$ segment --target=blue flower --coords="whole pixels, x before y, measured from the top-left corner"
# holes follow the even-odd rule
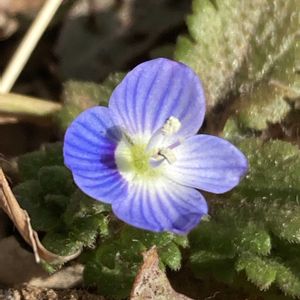
[[[134,68],[115,89],[111,96],[108,108],[99,106],[90,108],[82,113],[75,119],[66,132],[64,143],[64,159],[67,166],[72,171],[75,182],[81,190],[93,198],[112,205],[112,210],[118,218],[134,226],[153,231],[168,231],[180,234],[188,233],[209,210],[204,197],[197,189],[215,193],[224,193],[236,186],[247,170],[247,161],[244,155],[234,146],[224,139],[204,134],[195,136],[203,122],[205,111],[205,98],[201,84],[196,74],[186,65],[166,59],[159,58],[143,63]]]

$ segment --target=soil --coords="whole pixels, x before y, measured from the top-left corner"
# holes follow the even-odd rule
[[[104,300],[106,299],[98,295],[94,295],[86,291],[87,290],[75,289],[58,290],[35,287],[25,286],[15,289],[0,289],[0,300],[78,300]]]

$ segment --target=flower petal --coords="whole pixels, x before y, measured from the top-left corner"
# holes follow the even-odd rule
[[[104,202],[111,203],[126,192],[128,187],[126,182],[119,173],[116,166],[114,154],[117,142],[120,137],[120,132],[111,121],[108,108],[98,106],[91,108],[85,111],[78,116],[69,127],[65,135],[63,152],[65,164],[72,172],[74,180],[80,189],[91,197]]]
[[[134,68],[115,89],[110,99],[109,106],[115,123],[121,127],[126,129],[129,135],[142,137],[146,136],[149,137],[160,128],[161,128],[168,119],[173,116],[179,119],[182,125],[178,135],[183,137],[187,137],[197,133],[202,124],[205,112],[205,101],[202,87],[197,75],[187,66],[181,63],[162,58],[158,58],[141,64]]]
[[[243,153],[238,150],[234,145],[223,139],[208,135],[197,135],[188,139],[182,144],[173,150],[177,160],[173,164],[168,166],[167,171],[167,176],[171,179],[181,184],[214,193],[223,193],[229,191],[237,185],[246,172],[248,168],[247,160]]]
[[[137,227],[157,232],[164,231],[169,231],[178,234],[187,234],[192,228],[196,226],[202,217],[207,214],[208,209],[207,204],[204,198],[199,192],[194,189],[179,185],[167,179],[163,179],[157,181],[148,183],[140,181],[130,184],[127,196],[119,201],[114,202],[112,206],[114,213],[125,222]]]

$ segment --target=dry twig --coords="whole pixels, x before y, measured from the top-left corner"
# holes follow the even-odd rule
[[[35,256],[36,262],[39,263],[41,259],[54,264],[61,264],[75,258],[79,255],[81,251],[77,252],[72,255],[63,257],[55,254],[47,250],[41,243],[38,237],[37,232],[33,230],[28,213],[21,208],[12,192],[3,172],[0,167],[0,206],[9,217],[12,221],[26,242],[31,245]]]

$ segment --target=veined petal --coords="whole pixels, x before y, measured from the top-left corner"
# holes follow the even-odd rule
[[[205,102],[203,89],[197,75],[187,66],[181,63],[162,58],[158,58],[141,64],[134,68],[115,89],[110,99],[109,106],[115,123],[121,127],[126,129],[130,136],[149,137],[166,123],[171,116],[175,117],[181,122],[182,126],[177,135],[183,137],[188,137],[197,133],[202,124],[205,111]]]
[[[111,120],[108,108],[98,106],[88,109],[79,115],[68,128],[65,135],[63,151],[65,164],[72,172],[74,180],[80,189],[91,197],[104,202],[111,203],[120,196],[127,192],[127,182],[122,178],[117,169],[114,154],[117,142],[120,136],[120,133],[117,127],[115,127]]]
[[[169,231],[178,234],[185,234],[195,227],[203,216],[207,214],[208,209],[207,204],[203,196],[199,192],[194,189],[179,185],[165,178],[160,180],[149,182],[138,181],[131,183],[128,190],[128,194],[125,198],[115,202],[112,205],[113,210],[117,217],[134,226],[144,229],[158,232],[163,231]]]
[[[228,191],[235,187],[240,181],[247,171],[248,166],[247,160],[243,153],[238,150],[234,145],[223,139],[208,135],[196,135],[186,140],[184,143],[173,149],[177,160],[174,164],[168,166],[166,170],[166,176],[167,176],[174,181],[184,185],[215,193],[223,193]]]

